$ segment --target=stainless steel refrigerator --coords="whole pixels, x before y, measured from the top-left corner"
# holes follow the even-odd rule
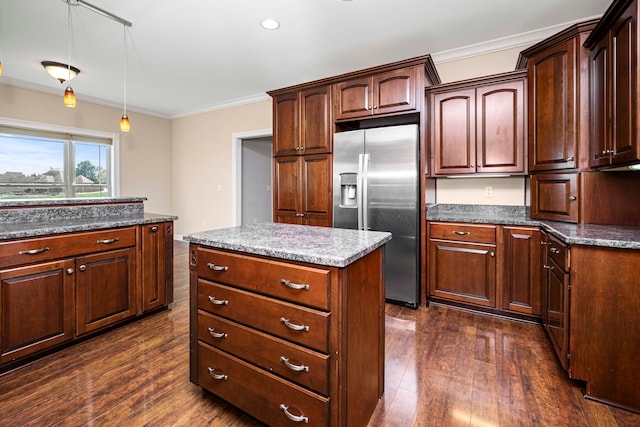
[[[418,167],[418,125],[403,125],[342,132],[334,134],[333,195],[333,227],[392,232],[392,238],[385,248],[384,262],[385,300],[416,308],[419,303],[419,221],[420,217]]]

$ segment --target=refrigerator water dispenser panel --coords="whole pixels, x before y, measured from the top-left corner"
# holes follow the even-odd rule
[[[340,203],[340,207],[350,207],[357,208],[357,173],[340,173],[340,190],[341,194]]]

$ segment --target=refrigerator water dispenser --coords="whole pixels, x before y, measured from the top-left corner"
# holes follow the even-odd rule
[[[340,176],[340,189],[341,193],[340,206],[343,207],[357,207],[357,173],[341,173]]]

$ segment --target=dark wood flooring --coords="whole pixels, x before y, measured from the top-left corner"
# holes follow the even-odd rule
[[[640,415],[585,399],[561,369],[543,329],[537,325],[502,319],[435,305],[415,310],[387,304],[386,311],[386,350],[385,393],[368,425],[377,426],[640,426]],[[32,363],[0,376],[0,426],[262,426],[259,422],[190,383],[188,377],[188,296],[187,243],[175,242],[175,302],[171,308],[47,356]]]

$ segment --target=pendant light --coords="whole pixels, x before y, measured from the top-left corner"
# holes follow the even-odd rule
[[[120,127],[121,131],[126,132],[130,132],[130,123],[129,119],[127,115],[126,106],[126,82],[127,60],[127,51],[126,28],[125,24],[123,27],[123,83],[123,114],[120,120]]]
[[[64,102],[65,106],[73,108],[76,107],[76,98],[73,90],[70,85],[71,75],[71,38],[72,34],[71,29],[71,5],[70,1],[67,1],[68,9],[68,46],[67,81],[67,86],[64,93]]]

